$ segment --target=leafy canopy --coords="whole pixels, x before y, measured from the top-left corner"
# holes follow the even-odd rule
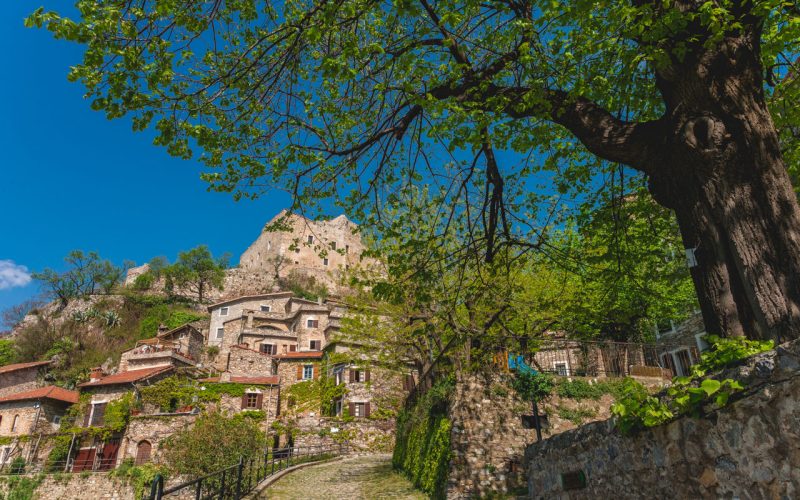
[[[433,206],[447,211],[456,198],[469,206],[473,232],[485,240],[487,256],[493,256],[495,230],[512,242],[550,221],[551,210],[564,195],[580,201],[603,186],[616,167],[601,160],[631,164],[637,152],[618,147],[640,124],[658,118],[665,108],[655,78],[656,71],[681,63],[689,51],[710,46],[755,24],[759,30],[768,94],[787,158],[797,160],[800,142],[790,125],[798,122],[799,87],[791,71],[800,37],[800,17],[795,3],[783,0],[680,2],[630,2],[626,0],[561,2],[530,0],[488,3],[476,0],[408,1],[349,0],[313,2],[308,0],[204,2],[145,0],[133,3],[104,0],[77,0],[79,19],[70,19],[40,8],[25,21],[30,26],[45,26],[57,37],[85,45],[84,59],[70,69],[69,79],[82,82],[93,107],[111,118],[130,116],[136,131],[151,127],[158,133],[155,142],[181,158],[200,154],[211,188],[253,198],[272,188],[288,190],[299,204],[312,205],[333,196],[342,201],[358,221],[380,223],[379,211],[396,204],[398,194],[413,184],[433,186]]]

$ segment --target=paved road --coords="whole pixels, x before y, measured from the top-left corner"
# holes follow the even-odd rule
[[[371,455],[371,456],[351,457],[319,465],[310,466],[288,474],[277,481],[261,494],[260,498],[273,500],[312,499],[334,500],[341,499],[363,499],[367,500],[382,499],[422,500],[428,497],[414,489],[410,482],[391,468],[391,455]]]

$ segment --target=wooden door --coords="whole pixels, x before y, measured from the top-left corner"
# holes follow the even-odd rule
[[[100,458],[97,470],[102,471],[114,469],[116,463],[117,455],[120,445],[120,439],[112,439],[104,444]]]
[[[96,452],[95,448],[86,448],[78,450],[73,465],[72,472],[80,472],[86,470],[92,470],[94,462]]]

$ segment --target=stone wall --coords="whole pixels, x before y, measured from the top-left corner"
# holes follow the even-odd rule
[[[382,453],[391,452],[394,446],[395,426],[394,420],[377,420],[365,418],[354,419],[347,421],[341,419],[305,417],[297,420],[296,423],[298,432],[294,438],[294,445],[299,447],[318,446],[332,447],[347,443],[351,452],[359,452]]]
[[[243,346],[232,346],[229,354],[227,370],[232,376],[266,376],[273,375],[273,359],[271,355],[265,354]]]
[[[40,369],[39,366],[18,370],[0,375],[0,397],[36,389],[40,385],[37,381]]]
[[[645,430],[631,436],[623,436],[615,428],[612,421],[597,422],[556,436],[527,448],[529,498],[559,498],[582,499],[611,498],[794,498],[800,495],[800,352],[800,343],[795,342],[752,358],[741,366],[726,371],[718,377],[739,379],[747,389],[723,408],[709,411],[704,418],[682,417],[668,424]],[[585,476],[585,487],[580,487],[578,477]],[[568,489],[574,483],[577,489]]]
[[[293,271],[314,277],[318,281],[325,284],[331,289],[336,289],[341,271],[353,266],[360,264],[364,246],[355,230],[357,226],[342,215],[327,221],[315,221],[295,214],[286,217],[286,212],[282,211],[266,225],[267,226],[285,217],[282,224],[288,231],[269,231],[263,230],[256,240],[241,256],[239,262],[241,268],[266,273],[275,277],[276,272],[283,278]]]
[[[532,413],[530,403],[523,402],[510,387],[510,380],[503,375],[471,374],[458,380],[449,407],[449,417],[452,423],[451,436],[452,453],[447,488],[447,498],[471,498],[482,497],[492,493],[512,493],[524,487],[523,468],[523,458],[526,446],[536,441],[535,430],[523,428],[521,415]]]
[[[33,498],[40,500],[68,500],[107,499],[134,500],[135,496],[133,486],[111,476],[107,473],[93,473],[86,475],[69,474],[59,475],[48,475],[43,478],[33,492]],[[11,489],[11,481],[19,481],[4,476],[0,481],[0,497],[5,498]],[[34,477],[26,476],[25,479],[36,481]]]
[[[151,446],[151,461],[160,462],[163,454],[161,447],[162,442],[170,436],[192,425],[197,416],[192,414],[173,414],[169,415],[154,415],[132,416],[126,429],[121,445],[118,460],[120,462],[128,458],[135,460],[139,444],[146,440]]]

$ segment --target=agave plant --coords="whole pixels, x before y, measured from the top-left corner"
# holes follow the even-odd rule
[[[110,328],[118,326],[120,323],[120,319],[119,314],[115,311],[110,310],[102,313],[102,317],[105,322],[106,327]]]
[[[91,317],[86,310],[77,310],[72,313],[72,320],[78,323],[83,323],[88,321]]]

